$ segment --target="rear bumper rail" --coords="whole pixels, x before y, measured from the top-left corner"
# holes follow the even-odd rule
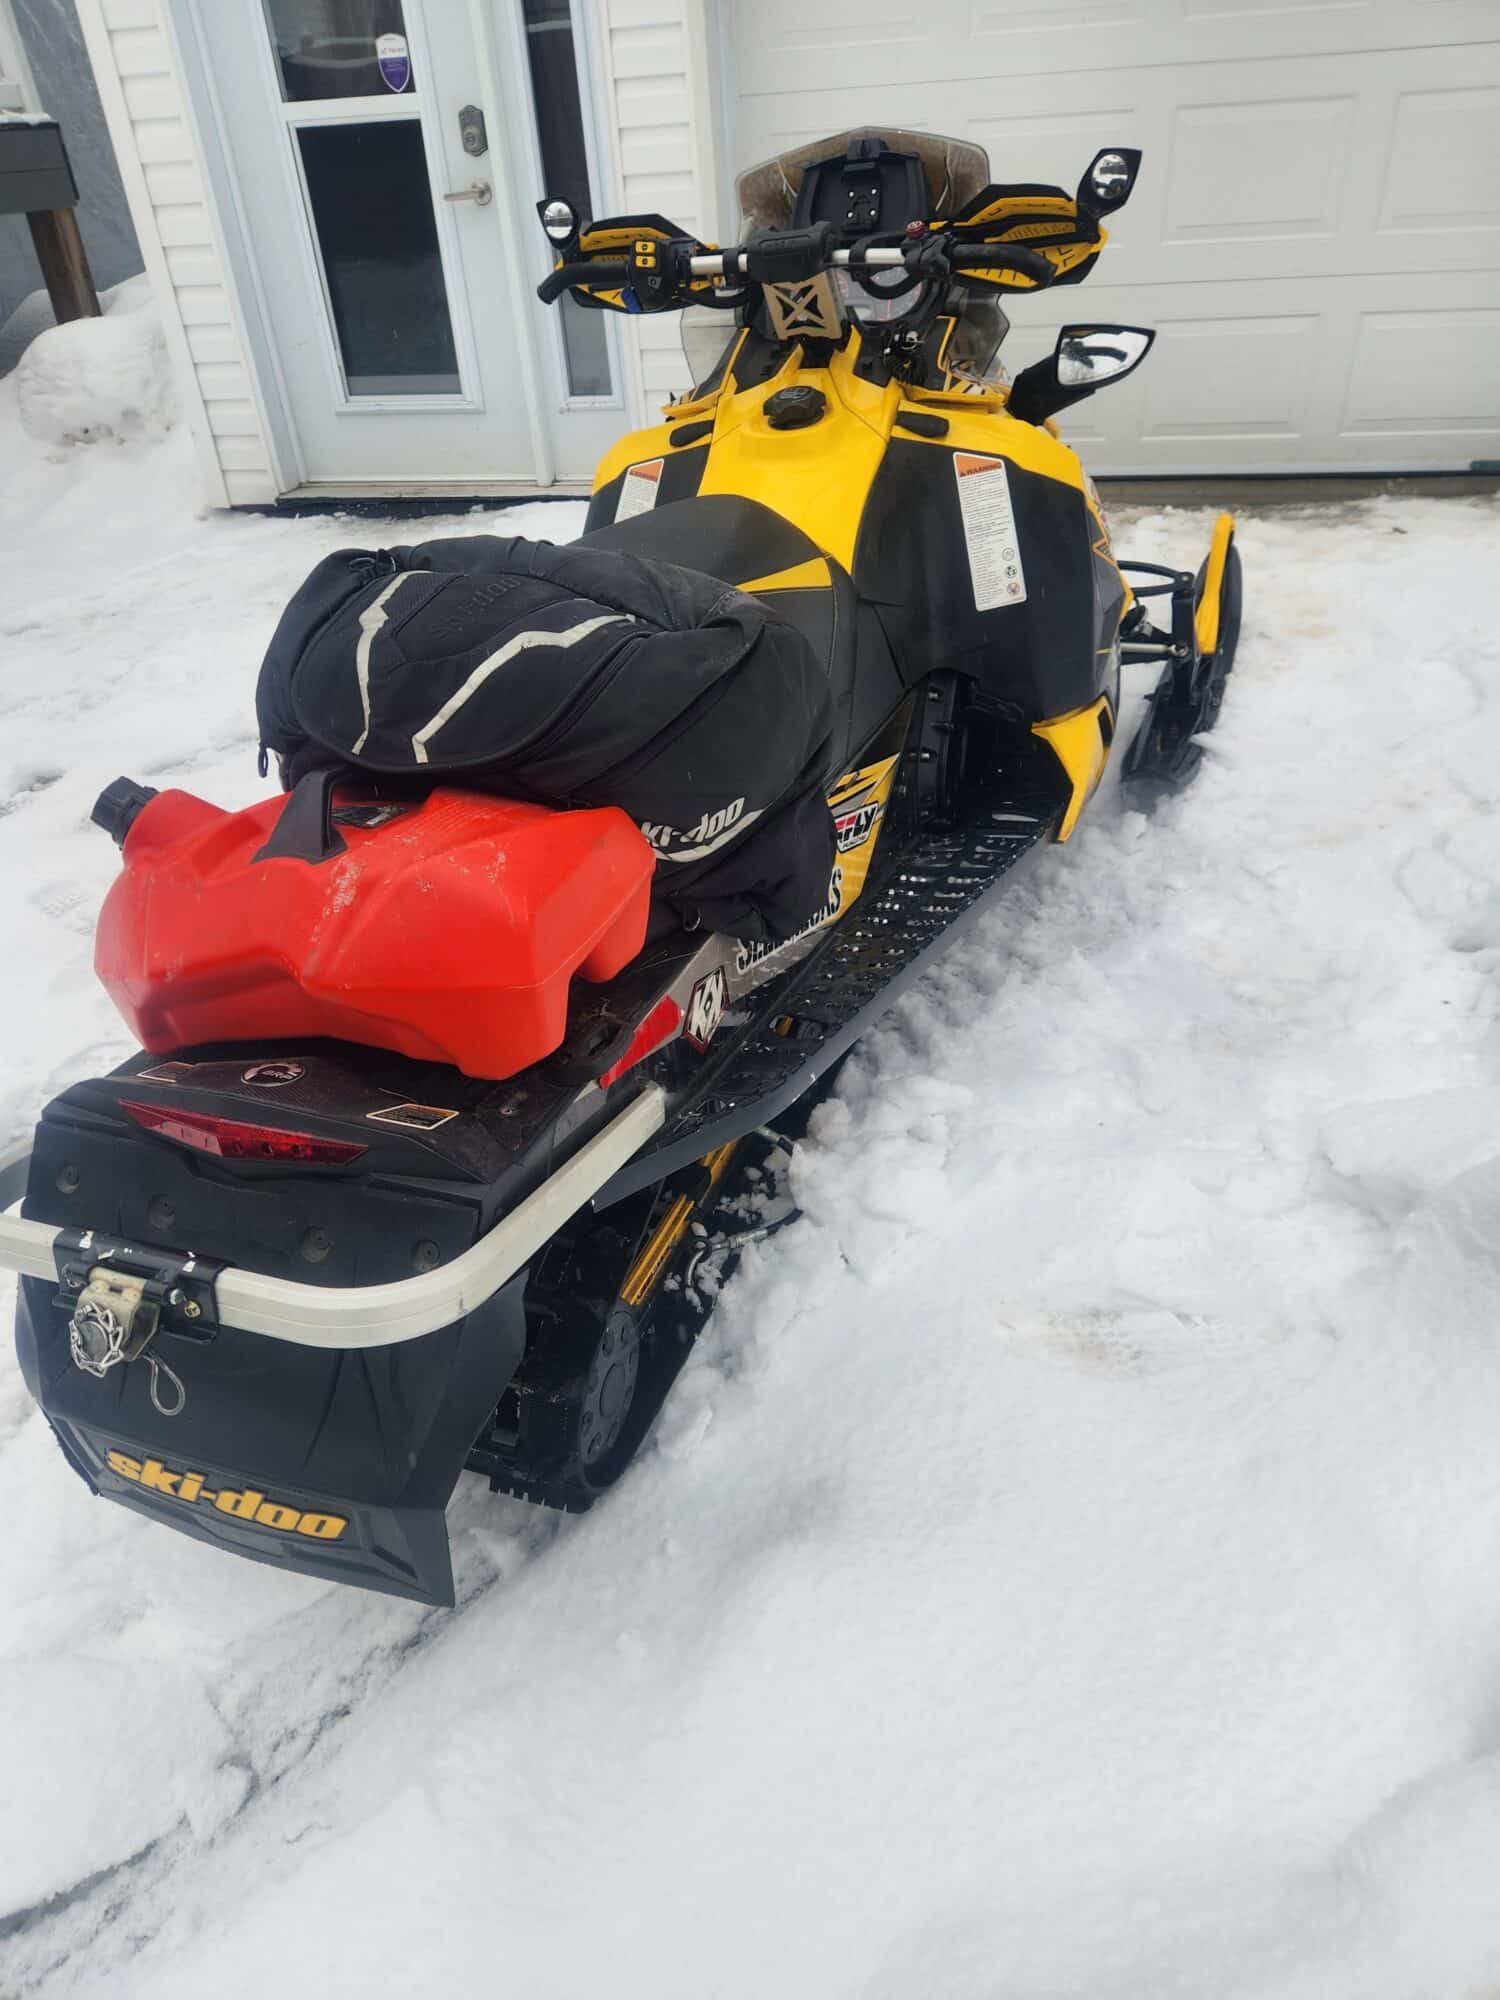
[[[498,1291],[664,1126],[666,1114],[665,1092],[653,1084],[631,1101],[538,1188],[467,1251],[434,1271],[402,1280],[361,1287],[324,1287],[265,1276],[229,1265],[214,1278],[218,1324],[319,1349],[359,1349],[387,1346],[417,1338],[459,1321]],[[0,1268],[38,1279],[56,1280],[58,1239],[73,1232],[9,1214],[26,1190],[32,1142],[26,1140],[0,1154]]]

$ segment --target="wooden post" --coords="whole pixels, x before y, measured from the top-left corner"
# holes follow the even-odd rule
[[[71,207],[28,212],[28,225],[57,323],[101,315],[101,309],[75,213]]]

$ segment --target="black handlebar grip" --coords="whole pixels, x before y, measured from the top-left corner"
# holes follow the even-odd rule
[[[626,259],[610,258],[560,264],[537,288],[537,296],[544,303],[552,303],[566,290],[575,285],[609,277],[624,277],[628,272],[630,267]]]
[[[953,255],[954,269],[1006,268],[1033,279],[1039,289],[1050,285],[1058,275],[1056,267],[1046,258],[1035,252],[1015,246],[997,245],[956,245]]]

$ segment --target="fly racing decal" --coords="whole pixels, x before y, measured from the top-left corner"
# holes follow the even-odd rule
[[[745,811],[745,799],[741,797],[724,806],[703,814],[693,826],[684,830],[663,823],[641,822],[641,831],[659,859],[681,863],[696,861],[712,854],[745,831],[762,816],[762,808]]]
[[[719,964],[696,983],[686,1012],[684,1031],[686,1038],[702,1052],[707,1049],[723,1019],[728,999],[728,983],[725,968]]]
[[[835,815],[835,828],[838,851],[843,854],[860,846],[870,837],[883,812],[883,801],[871,801]]]
[[[615,513],[615,521],[619,523],[655,507],[665,460],[658,458],[628,467],[623,477]]]
[[[837,849],[842,859],[843,896],[846,907],[861,895],[875,854],[877,836],[894,786],[900,756],[891,756],[843,775],[829,795],[829,805],[835,824]]]
[[[1005,459],[959,451],[953,457],[963,531],[976,609],[983,612],[1023,602],[1027,595]]]

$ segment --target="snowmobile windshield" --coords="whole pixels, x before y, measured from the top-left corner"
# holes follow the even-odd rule
[[[989,184],[989,162],[985,149],[969,141],[895,128],[861,127],[821,139],[786,152],[740,175],[736,185],[737,199],[747,228],[782,229],[790,226],[805,171],[816,163],[846,155],[852,142],[873,137],[890,151],[916,155],[920,161],[930,205],[929,220],[949,215]]]
[[[679,316],[681,346],[694,396],[706,394],[719,384],[731,349],[740,336],[741,327],[724,312],[704,307],[688,307]]]

